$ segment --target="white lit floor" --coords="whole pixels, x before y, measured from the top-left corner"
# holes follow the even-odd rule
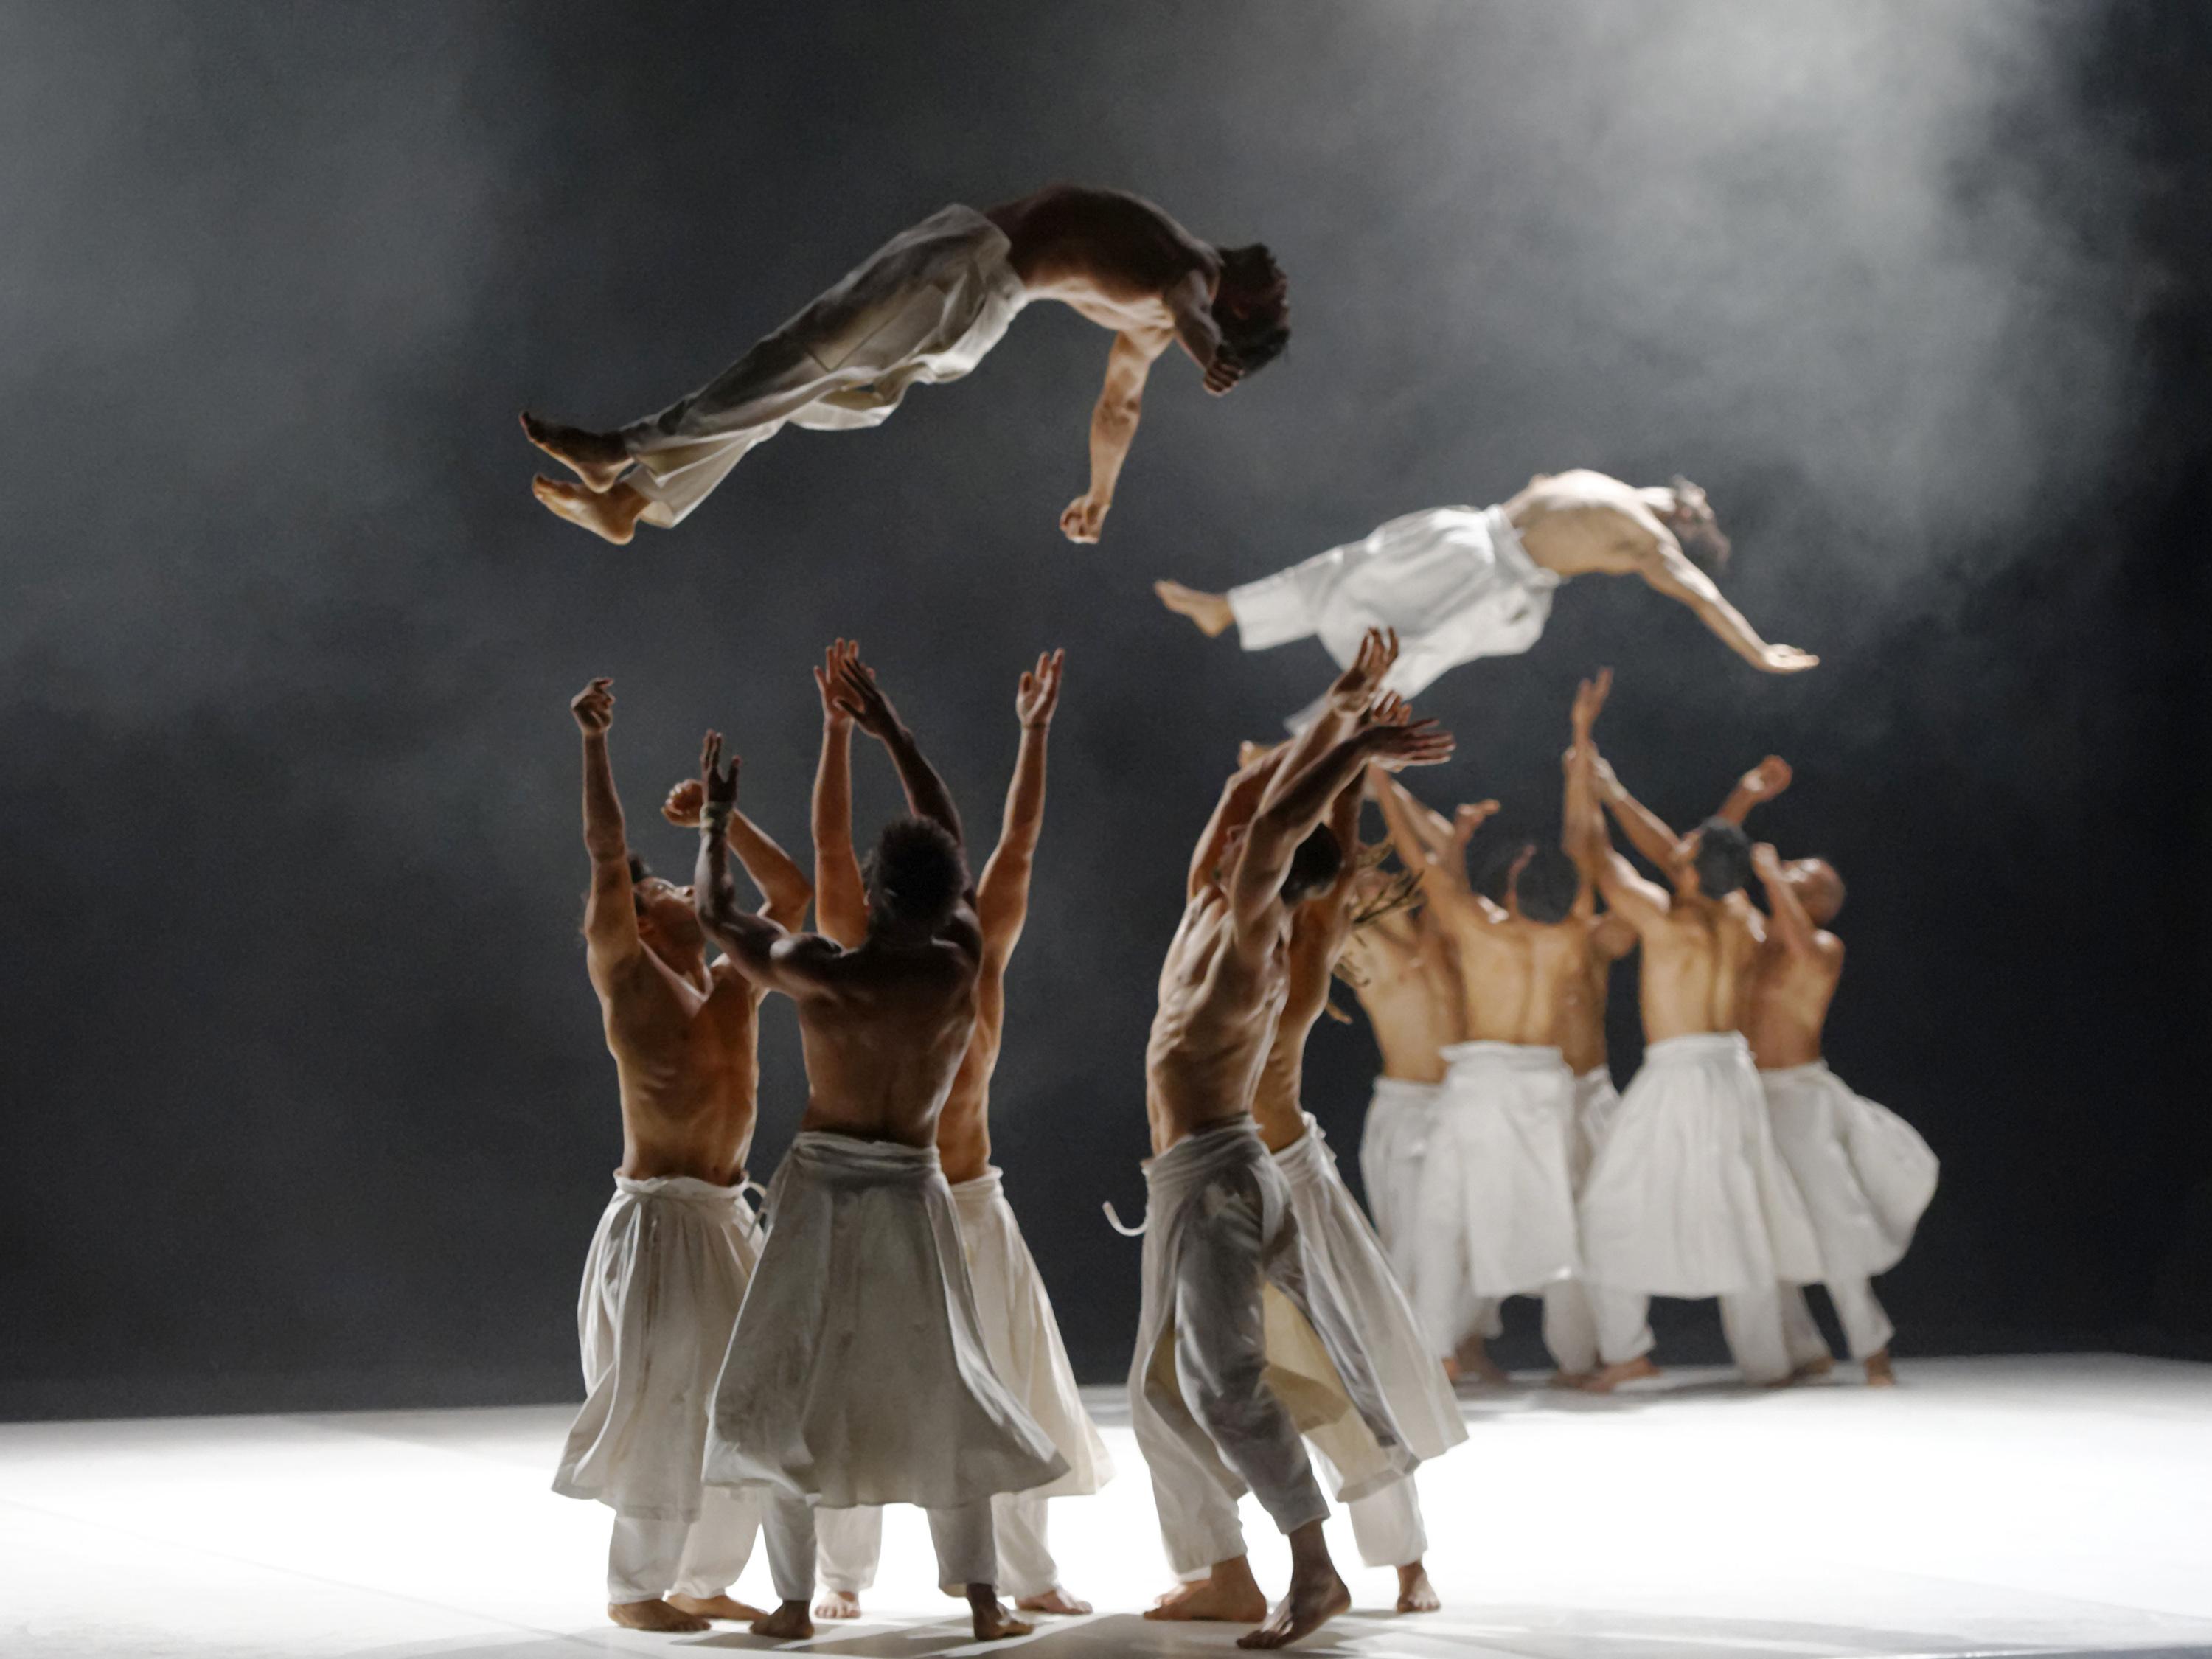
[[[1348,1570],[1359,1609],[1309,1639],[1300,1650],[1370,1656],[1518,1655],[1635,1659],[2212,1650],[2212,1367],[2102,1356],[1912,1363],[1887,1395],[1840,1382],[1780,1393],[1744,1393],[1718,1373],[1681,1371],[1607,1402],[1528,1389],[1469,1395],[1470,1442],[1421,1474],[1442,1614],[1395,1617],[1388,1571]],[[0,1425],[0,1652],[9,1659],[362,1655],[495,1659],[770,1649],[736,1626],[681,1638],[618,1632],[602,1621],[605,1512],[546,1489],[568,1412],[539,1408]],[[1047,1621],[1023,1646],[1041,1659],[1231,1652],[1232,1629],[1146,1624],[1133,1616],[1164,1585],[1147,1480],[1110,1391],[1097,1403],[1121,1475],[1101,1497],[1055,1504],[1054,1541],[1070,1587],[1100,1606],[1091,1620]],[[860,1626],[823,1628],[812,1650],[885,1659],[980,1651],[934,1588],[920,1516],[893,1512],[883,1578]],[[1253,1557],[1264,1585],[1279,1587],[1285,1557],[1279,1537],[1252,1511]],[[757,1601],[770,1593],[757,1555],[738,1589]],[[1340,1561],[1352,1568],[1349,1538],[1331,1522]]]

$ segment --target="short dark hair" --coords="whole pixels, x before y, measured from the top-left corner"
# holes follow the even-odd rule
[[[1699,826],[1692,863],[1702,894],[1718,899],[1745,888],[1752,875],[1751,842],[1741,825],[1714,817]]]
[[[642,901],[637,890],[645,882],[652,878],[653,872],[641,855],[633,852],[628,854],[628,869],[633,889],[633,908],[642,911]]]
[[[1316,826],[1295,851],[1280,890],[1283,901],[1294,904],[1319,895],[1336,881],[1343,868],[1344,854],[1340,842],[1327,825]]]
[[[950,920],[969,880],[959,845],[940,823],[910,815],[885,824],[864,872],[872,925],[880,919],[935,933]]]
[[[1573,860],[1557,844],[1539,842],[1515,882],[1514,890],[1520,913],[1529,921],[1548,925],[1565,921],[1571,914],[1580,889],[1580,873]]]
[[[1287,279],[1265,244],[1219,250],[1220,276],[1211,313],[1227,347],[1249,377],[1280,356],[1290,340],[1290,328],[1285,319]]]

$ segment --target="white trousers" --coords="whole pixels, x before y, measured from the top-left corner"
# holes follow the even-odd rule
[[[1419,1561],[1426,1553],[1427,1539],[1413,1476],[1409,1475],[1373,1493],[1346,1504],[1360,1559],[1368,1566],[1404,1566]]]
[[[1598,1334],[1589,1287],[1578,1279],[1555,1280],[1540,1289],[1543,1340],[1559,1370],[1577,1376],[1593,1369],[1598,1354]],[[1500,1298],[1483,1298],[1473,1303],[1473,1333],[1487,1340],[1503,1334]],[[1650,1346],[1647,1331],[1644,1347]]]
[[[1802,1324],[1785,1317],[1784,1308],[1793,1287],[1780,1285],[1764,1291],[1723,1294],[1717,1297],[1724,1338],[1745,1381],[1760,1384],[1784,1382],[1798,1367],[1828,1358],[1828,1351],[1808,1311]],[[1595,1318],[1599,1353],[1607,1364],[1622,1364],[1648,1352],[1654,1343],[1648,1321],[1649,1296],[1645,1293],[1592,1285],[1587,1291]]]
[[[1893,1327],[1871,1289],[1869,1281],[1861,1277],[1838,1277],[1826,1281],[1828,1293],[1845,1336],[1850,1357],[1862,1361],[1887,1349],[1893,1335]],[[1781,1308],[1793,1355],[1815,1348],[1825,1353],[1826,1348],[1801,1287],[1784,1286]]]
[[[659,1599],[671,1592],[702,1600],[721,1595],[736,1581],[750,1557],[760,1522],[760,1501],[753,1490],[708,1488],[702,1494],[700,1512],[696,1521],[659,1520],[619,1515],[614,1518],[608,1560],[608,1600],[617,1605]]]
[[[996,1584],[1000,1592],[1016,1600],[1044,1595],[1060,1583],[1057,1565],[1048,1546],[1048,1499],[1031,1493],[1000,1493],[991,1499],[997,1559]],[[815,1520],[817,1545],[817,1574],[820,1583],[830,1589],[855,1595],[873,1586],[879,1565],[882,1537],[882,1509],[874,1507],[817,1510]]]
[[[954,1508],[925,1509],[938,1560],[939,1583],[950,1589],[995,1583],[996,1557],[992,1503],[981,1501]],[[778,1493],[769,1499],[764,1529],[775,1588],[781,1601],[789,1601],[811,1600],[822,1551],[815,1510],[801,1499]],[[823,1511],[823,1517],[866,1515],[880,1525],[879,1510]],[[875,1552],[870,1552],[866,1582],[872,1583]],[[850,1586],[827,1580],[834,1589],[865,1589],[865,1584]]]

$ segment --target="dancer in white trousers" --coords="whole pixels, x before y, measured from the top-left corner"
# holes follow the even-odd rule
[[[1303,1637],[1351,1605],[1322,1534],[1327,1508],[1300,1438],[1301,1426],[1334,1431],[1327,1452],[1352,1502],[1409,1474],[1416,1461],[1360,1346],[1349,1295],[1297,1224],[1287,1182],[1256,1133],[1250,1106],[1287,992],[1291,911],[1337,881],[1346,853],[1321,820],[1369,763],[1435,763],[1449,756],[1450,738],[1387,701],[1352,716],[1355,730],[1323,749],[1291,744],[1240,770],[1225,790],[1193,857],[1184,912],[1164,964],[1146,1065],[1151,1138],[1139,1330],[1129,1380],[1132,1425],[1151,1471],[1169,1566],[1179,1575],[1203,1573],[1162,1597],[1148,1618],[1267,1621],[1239,1640],[1243,1647],[1278,1647]],[[1249,1489],[1291,1543],[1291,1584],[1271,1613],[1245,1559],[1236,1502]],[[1346,702],[1363,701],[1389,660],[1378,637],[1337,686]],[[1310,1358],[1287,1368],[1284,1354],[1294,1342]]]
[[[1844,963],[1844,945],[1828,927],[1844,903],[1842,880],[1825,860],[1808,857],[1784,864],[1770,844],[1753,848],[1753,866],[1768,896],[1770,918],[1752,985],[1747,1033],[1763,1086],[1775,1140],[1804,1196],[1820,1244],[1823,1279],[1850,1347],[1871,1386],[1894,1383],[1888,1345],[1894,1331],[1869,1282],[1900,1261],[1937,1184],[1938,1161],[1918,1133],[1894,1113],[1856,1094],[1831,1072],[1821,1054],[1825,1023]],[[1796,1348],[1808,1353],[1820,1340],[1801,1289],[1792,1285],[1783,1291],[1784,1315]],[[1801,1370],[1825,1370],[1825,1343],[1819,1358],[1801,1362]]]
[[[623,1158],[588,1255],[577,1311],[587,1398],[570,1431],[553,1486],[559,1493],[605,1503],[616,1511],[608,1564],[608,1613],[617,1625],[659,1631],[704,1631],[709,1620],[759,1616],[726,1595],[750,1555],[758,1516],[749,1498],[702,1489],[700,1475],[708,1397],[760,1248],[758,1231],[740,1192],[756,1117],[757,1012],[763,988],[726,956],[710,963],[689,891],[650,875],[629,848],[606,744],[615,705],[609,680],[599,679],[574,698],[571,710],[582,733],[584,831],[592,872],[585,921],[587,969],[602,1007],[606,1043],[617,1063],[623,1130]],[[723,830],[768,899],[768,915],[795,923],[807,908],[809,884],[798,866],[748,820],[731,813]]]
[[[821,934],[798,935],[736,906],[721,830],[736,805],[738,766],[720,769],[720,736],[709,732],[701,757],[705,801],[696,889],[701,922],[754,977],[793,998],[798,1008],[810,1085],[807,1110],[769,1194],[769,1232],[715,1385],[703,1474],[709,1485],[766,1489],[768,1549],[780,1607],[752,1630],[786,1640],[809,1635],[817,1552],[812,1509],[904,1502],[926,1508],[938,1548],[939,1583],[963,1588],[978,1641],[1029,1632],[997,1600],[993,1497],[1043,1486],[1066,1473],[1066,1462],[993,1370],[956,1216],[934,1143],[937,1119],[974,1030],[983,944],[952,799],[866,669],[851,659],[840,664],[836,694],[856,724],[890,750],[914,815],[886,826],[868,875],[868,934],[851,951]]]
[[[1144,387],[1154,361],[1179,344],[1202,371],[1208,392],[1222,395],[1281,353],[1289,338],[1286,280],[1264,245],[1223,247],[1194,238],[1157,205],[1121,191],[1057,185],[983,211],[950,205],[902,233],[702,388],[653,416],[612,431],[592,431],[522,416],[529,439],[575,475],[575,483],[538,477],[532,491],[551,512],[618,544],[629,542],[639,523],[670,528],[687,516],[750,450],[789,424],[828,431],[874,426],[888,418],[912,384],[950,381],[969,374],[1031,300],[1058,300],[1115,335],[1090,434],[1091,484],[1061,514],[1060,530],[1073,542],[1097,542],[1140,415]]]
[[[1002,1041],[1005,969],[1026,921],[1030,875],[1043,818],[1048,738],[1060,687],[1065,654],[1054,651],[1022,675],[1016,701],[1021,744],[997,842],[977,885],[976,909],[984,942],[975,1027],[938,1121],[935,1144],[952,1199],[991,1366],[1048,1435],[1069,1468],[1048,1486],[993,1498],[999,1586],[1024,1611],[1080,1615],[1091,1608],[1064,1589],[1047,1538],[1048,1499],[1095,1492],[1113,1474],[1104,1444],[1084,1409],[1049,1299],[990,1157],[989,1087]],[[816,674],[823,698],[824,726],[815,820],[818,925],[830,938],[855,948],[865,939],[867,915],[850,833],[849,720],[830,687],[858,647],[840,640]],[[860,1594],[872,1584],[880,1555],[882,1510],[871,1507],[817,1512],[818,1619],[850,1619],[860,1613]]]
[[[1730,550],[1701,489],[1678,477],[1669,486],[1638,489],[1589,470],[1539,476],[1504,504],[1482,509],[1452,506],[1394,518],[1365,537],[1222,593],[1204,592],[1169,580],[1154,584],[1162,602],[1213,636],[1235,625],[1245,650],[1261,650],[1312,635],[1341,664],[1348,664],[1365,629],[1394,629],[1405,646],[1385,689],[1412,698],[1451,668],[1480,659],[1528,651],[1545,629],[1554,590],[1563,580],[1589,574],[1640,576],[1653,589],[1690,607],[1728,647],[1762,672],[1788,674],[1815,666],[1819,659],[1792,647],[1767,643],[1721,592],[1710,572],[1724,571]]]
[[[1782,1318],[1781,1286],[1818,1279],[1818,1252],[1802,1199],[1774,1146],[1748,1047],[1735,1024],[1759,939],[1758,916],[1741,890],[1749,875],[1749,843],[1739,826],[1711,818],[1669,852],[1674,893],[1644,880],[1609,842],[1595,797],[1596,751],[1589,733],[1605,688],[1586,683],[1578,698],[1574,765],[1585,773],[1577,833],[1597,866],[1606,902],[1638,932],[1642,947],[1641,1000],[1647,1043],[1644,1060],[1604,1137],[1581,1194],[1582,1242],[1603,1368],[1589,1386],[1602,1390],[1653,1371],[1646,1310],[1650,1295],[1718,1298],[1728,1342],[1747,1381],[1785,1382],[1796,1361]]]
[[[1423,1340],[1416,1319],[1374,1232],[1347,1191],[1319,1125],[1302,1107],[1304,1055],[1311,1030],[1328,1006],[1333,974],[1354,930],[1358,890],[1365,871],[1358,859],[1349,859],[1328,890],[1296,907],[1291,927],[1287,994],[1253,1099],[1253,1115],[1261,1138],[1286,1179],[1300,1242],[1346,1291],[1358,1344],[1411,1451],[1425,1462],[1466,1438],[1457,1404]],[[1434,1612],[1441,1604],[1424,1567],[1427,1538],[1412,1475],[1346,1504],[1363,1563],[1396,1569],[1400,1613]],[[1364,784],[1357,780],[1340,792],[1326,827],[1340,848],[1358,848]],[[1316,1444],[1327,1467],[1327,1444]]]

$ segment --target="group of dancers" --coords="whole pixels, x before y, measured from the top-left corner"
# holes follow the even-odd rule
[[[1507,1297],[1538,1295],[1560,1381],[1601,1391],[1650,1371],[1650,1296],[1715,1297],[1745,1377],[1780,1383],[1830,1363],[1801,1286],[1825,1280],[1869,1382],[1887,1381],[1889,1328],[1868,1282],[1899,1257],[1935,1186],[1935,1159],[1906,1125],[1837,1082],[1819,1055],[1841,961],[1835,872],[1748,842],[1741,819],[1789,782],[1778,760],[1754,768],[1717,815],[1680,838],[1622,788],[1592,736],[1610,677],[1584,684],[1571,714],[1561,835],[1468,873],[1468,848],[1496,803],[1431,811],[1401,776],[1451,757],[1453,738],[1407,705],[1449,667],[1533,644],[1559,580],[1585,572],[1643,574],[1760,669],[1797,672],[1817,659],[1761,639],[1711,580],[1729,550],[1695,485],[1640,489],[1580,471],[1539,478],[1500,507],[1419,512],[1226,595],[1158,584],[1170,608],[1255,650],[1316,635],[1342,670],[1278,744],[1246,745],[1194,853],[1147,1047],[1142,1309],[1127,1392],[1176,1584],[1146,1616],[1252,1623],[1244,1647],[1291,1643],[1351,1605],[1324,1540],[1325,1485],[1347,1508],[1362,1559],[1397,1569],[1400,1611],[1434,1609],[1414,1470],[1466,1437],[1451,1382],[1498,1374],[1484,1347]],[[1047,1500],[1095,1492],[1112,1474],[990,1152],[989,1089],[1002,1036],[1004,973],[1024,927],[1064,657],[1042,655],[1018,687],[1018,750],[996,846],[975,878],[954,801],[854,646],[839,641],[815,671],[823,716],[809,874],[738,808],[738,764],[714,732],[661,810],[700,836],[690,885],[654,876],[631,848],[609,757],[611,683],[596,680],[571,703],[584,748],[587,960],[620,1080],[624,1156],[588,1257],[578,1314],[587,1397],[567,1441],[556,1490],[612,1507],[608,1612],[623,1626],[682,1632],[727,1618],[787,1640],[857,1613],[875,1571],[882,1504],[926,1510],[945,1589],[966,1598],[978,1640],[1027,1633],[1024,1613],[1082,1613],[1048,1547]],[[901,234],[701,391],[650,419],[602,433],[523,418],[531,439],[576,476],[532,485],[549,508],[614,542],[685,517],[751,447],[787,424],[832,428],[881,422],[912,385],[967,374],[1030,298],[1059,298],[1116,333],[1091,434],[1091,484],[1060,519],[1070,539],[1098,538],[1155,360],[1179,344],[1222,394],[1279,354],[1288,337],[1287,283],[1266,248],[1205,244],[1133,196],[1060,186],[982,213],[953,206]],[[1304,1048],[1340,979],[1365,1009],[1383,1061],[1359,1150],[1374,1225],[1361,1213],[1302,1097]],[[744,1173],[757,1117],[758,1010],[772,991],[797,1006],[809,1088],[799,1129],[756,1215]],[[849,819],[854,730],[886,751],[908,805],[860,862]],[[1644,1061],[1624,1096],[1607,1071],[1603,1018],[1611,965],[1640,947]],[[1272,1609],[1248,1565],[1237,1504],[1249,1492],[1291,1542],[1291,1582]],[[779,1605],[748,1608],[727,1592],[762,1535]],[[1664,878],[1650,881],[1611,842],[1607,814]],[[732,854],[762,899],[739,902]],[[1362,840],[1370,800],[1386,836]]]

